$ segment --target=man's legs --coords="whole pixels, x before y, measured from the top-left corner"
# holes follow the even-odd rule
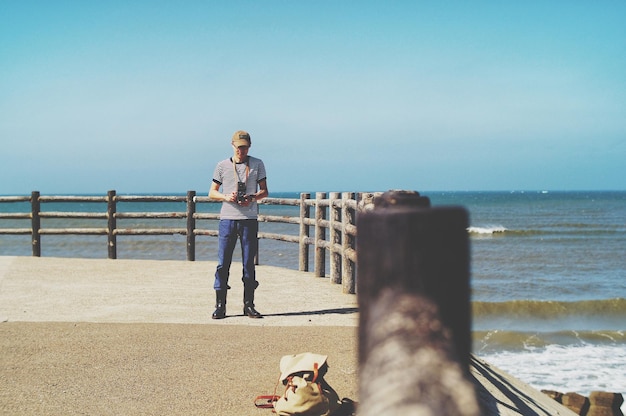
[[[212,319],[223,319],[226,315],[226,300],[228,287],[229,272],[232,261],[232,257],[237,239],[236,221],[232,220],[220,220],[219,225],[218,250],[218,263],[215,275],[214,288],[216,292],[216,309],[212,315]]]
[[[254,307],[254,293],[258,285],[255,272],[255,261],[258,245],[258,224],[257,220],[243,220],[239,222],[239,232],[241,243],[242,252],[243,274],[242,280],[244,285],[244,303],[243,314],[253,318],[261,318],[262,316]]]

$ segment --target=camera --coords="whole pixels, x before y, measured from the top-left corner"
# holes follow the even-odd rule
[[[248,200],[248,196],[246,194],[246,183],[242,182],[238,182],[237,194],[236,199],[237,197],[237,203],[244,203]]]

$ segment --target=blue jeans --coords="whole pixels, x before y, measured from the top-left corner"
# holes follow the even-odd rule
[[[214,288],[216,291],[229,289],[228,283],[233,254],[238,239],[239,239],[242,252],[242,262],[243,266],[242,279],[245,287],[252,288],[256,288],[258,285],[255,274],[255,257],[257,252],[258,242],[258,222],[255,218],[246,220],[220,220],[219,225],[218,250],[218,264],[215,276]]]

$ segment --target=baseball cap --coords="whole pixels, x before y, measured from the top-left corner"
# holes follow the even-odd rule
[[[239,130],[234,133],[232,137],[232,144],[237,147],[242,146],[251,146],[251,139],[249,133],[245,131],[241,130]]]

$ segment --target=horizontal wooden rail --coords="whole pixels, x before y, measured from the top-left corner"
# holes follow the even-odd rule
[[[115,235],[175,235],[177,234],[182,235],[186,235],[188,231],[184,228],[150,228],[138,229],[140,228],[132,229],[121,229],[119,228],[113,231]]]
[[[39,234],[44,235],[108,235],[108,228],[42,228],[39,230]]]
[[[282,216],[259,215],[258,217],[258,221],[261,222],[276,222],[294,224],[300,224],[300,219],[296,217]]]
[[[31,228],[3,228],[1,229],[0,230],[0,235],[20,235],[29,234],[33,233]]]
[[[119,213],[114,214],[116,218],[121,219],[148,219],[171,218],[186,218],[187,214],[183,212],[149,212],[151,213],[143,212],[135,212]]]
[[[196,235],[211,236],[215,237],[219,236],[219,232],[216,230],[199,229],[195,229],[193,233]]]
[[[0,196],[0,203],[4,203],[4,202],[8,203],[15,202],[28,202],[32,199],[28,196]]]
[[[30,203],[30,212],[5,212],[0,210],[0,218],[3,222],[0,235],[31,235],[33,256],[41,256],[41,235],[108,235],[108,258],[117,259],[117,236],[185,235],[187,239],[187,260],[195,260],[196,236],[218,237],[218,230],[197,227],[197,221],[219,221],[219,213],[197,211],[197,204],[213,204],[217,202],[206,196],[197,196],[195,191],[188,191],[186,195],[117,195],[115,191],[109,191],[106,196],[41,195],[35,190],[30,196],[0,196],[0,205],[16,203]],[[277,198],[269,197],[259,201],[259,205],[286,206],[299,207],[299,216],[259,214],[258,222],[291,224],[299,227],[293,235],[259,231],[258,238],[299,244],[299,270],[309,271],[309,247],[313,245],[315,256],[315,275],[321,277],[325,275],[327,252],[330,256],[331,282],[342,284],[345,293],[355,293],[355,266],[356,260],[355,239],[357,234],[356,219],[357,212],[368,209],[377,193],[345,193],[332,192],[329,197],[324,193],[316,193],[314,197],[306,193],[301,194],[299,198]],[[125,209],[135,203],[172,203],[185,203],[186,211],[161,211],[139,212]],[[42,227],[42,221],[55,220],[55,224],[62,220],[107,221],[106,226],[81,227]],[[88,203],[107,205],[102,211],[59,211],[59,204]],[[151,224],[136,223],[132,220],[143,221],[186,220],[186,227],[155,227]],[[19,227],[11,228],[3,225],[11,221],[30,221],[31,228]],[[43,210],[42,205],[54,203],[55,212]],[[124,226],[118,226],[118,220],[124,221]],[[310,232],[310,227],[314,227],[314,236]],[[133,221],[132,226],[127,225],[126,221]]]
[[[70,202],[80,202],[84,203],[93,202],[107,202],[107,197],[99,196],[39,196],[39,203],[50,202],[61,202],[65,203]]]
[[[264,205],[279,205],[294,206],[298,206],[300,203],[298,199],[281,198],[277,198],[267,197],[260,201],[258,201],[259,204]]]
[[[116,195],[114,199],[118,202],[186,202],[186,196],[172,196],[146,195],[142,196],[124,195]]]
[[[258,238],[261,239],[270,239],[278,241],[283,241],[288,242],[299,243],[300,241],[300,237],[295,235],[287,235],[272,233],[259,232],[258,234]]]
[[[55,218],[70,219],[75,218],[107,219],[108,217],[106,213],[101,213],[79,212],[40,212],[39,215],[40,218]]]
[[[0,219],[30,219],[31,215],[28,213],[0,213]]]
[[[193,216],[194,219],[209,220],[218,220],[219,218],[219,214],[203,213],[194,213]]]

